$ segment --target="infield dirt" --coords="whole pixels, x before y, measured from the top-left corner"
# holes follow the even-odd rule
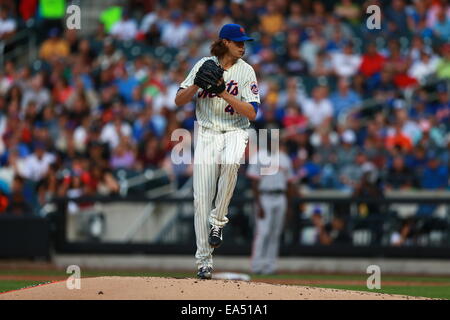
[[[66,285],[66,280],[8,292],[0,294],[0,300],[140,300],[397,300],[430,299],[425,298],[367,292],[288,285],[273,284],[232,280],[199,280],[191,278],[180,279],[176,278],[144,277],[98,277],[94,278],[81,278],[81,289],[69,290]]]

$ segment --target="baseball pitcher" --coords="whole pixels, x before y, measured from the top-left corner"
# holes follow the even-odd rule
[[[219,37],[211,46],[211,52],[212,56],[203,58],[195,64],[185,80],[181,84],[175,100],[177,107],[188,103],[194,96],[196,100],[196,116],[199,126],[196,148],[194,154],[193,182],[195,215],[194,221],[197,249],[195,257],[198,271],[197,276],[201,279],[211,279],[213,267],[212,253],[214,249],[221,245],[223,238],[223,229],[227,222],[228,207],[236,184],[238,169],[248,141],[248,134],[245,129],[249,127],[249,120],[255,120],[260,101],[258,87],[255,73],[252,67],[240,58],[245,54],[244,41],[254,40],[246,35],[244,29],[238,24],[226,24],[220,30]],[[215,204],[213,200],[216,195]]]

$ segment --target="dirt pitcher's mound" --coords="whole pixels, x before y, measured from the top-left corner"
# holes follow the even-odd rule
[[[392,300],[419,299],[414,297],[364,292],[297,286],[281,285],[231,280],[205,280],[147,277],[100,277],[96,278],[81,278],[81,288],[71,290],[67,288],[66,281],[57,282],[0,294],[0,299],[26,299],[51,300],[64,299],[87,300],[108,300],[112,299],[129,300],[245,300],[276,300],[281,299],[285,300],[338,299],[363,300]]]

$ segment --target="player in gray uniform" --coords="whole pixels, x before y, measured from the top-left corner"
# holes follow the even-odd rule
[[[196,63],[185,80],[181,84],[175,100],[176,106],[181,106],[187,103],[195,96],[196,100],[196,116],[199,126],[196,148],[194,154],[193,182],[195,215],[194,221],[197,249],[195,257],[198,270],[197,276],[202,279],[210,279],[212,275],[213,262],[211,253],[223,242],[222,230],[228,221],[227,216],[228,208],[236,183],[238,169],[248,141],[248,134],[245,129],[249,127],[249,120],[255,119],[260,100],[255,72],[251,66],[241,59],[245,52],[244,41],[251,40],[240,25],[228,24],[221,28],[218,39],[211,46],[211,57],[205,57]],[[217,94],[208,92],[196,85],[196,74],[206,60],[212,60],[224,68],[223,79],[226,89]],[[213,200],[216,195],[216,199],[213,208]]]
[[[291,160],[284,151],[284,146],[281,144],[279,149],[274,149],[270,153],[271,142],[268,149],[262,149],[250,159],[250,163],[247,169],[247,176],[252,180],[252,188],[255,199],[256,211],[254,240],[252,248],[251,269],[253,273],[262,274],[272,274],[276,272],[277,268],[277,261],[279,250],[280,236],[284,226],[289,197],[298,196],[295,186],[295,177],[292,166]],[[268,167],[268,171],[264,173],[261,169],[266,167],[261,164],[261,159],[270,159],[272,166]]]

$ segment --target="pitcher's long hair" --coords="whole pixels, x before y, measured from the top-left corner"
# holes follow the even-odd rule
[[[219,58],[223,57],[226,53],[227,53],[228,49],[225,44],[224,45],[223,39],[216,39],[211,45],[210,49],[211,55],[215,56]]]

